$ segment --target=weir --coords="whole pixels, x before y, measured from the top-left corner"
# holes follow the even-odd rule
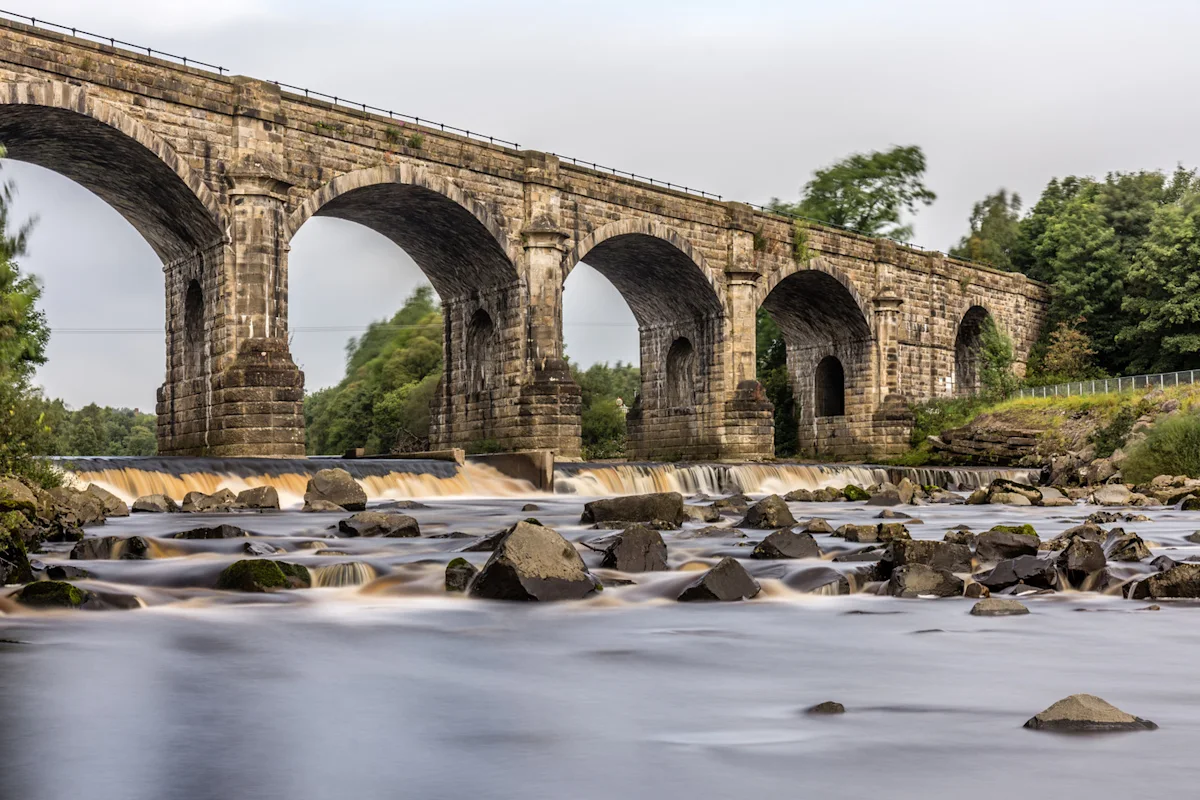
[[[542,494],[530,481],[506,475],[491,465],[469,462],[463,465],[441,460],[312,458],[308,459],[234,459],[155,457],[63,458],[59,463],[81,487],[94,482],[130,502],[141,495],[163,493],[180,502],[186,493],[196,491],[210,494],[224,487],[235,492],[251,487],[269,485],[278,490],[283,506],[300,504],[308,479],[320,469],[336,467],[347,470],[361,484],[371,500],[450,497],[518,497]],[[914,468],[843,464],[678,464],[647,463],[609,464],[571,463],[556,466],[552,491],[558,494],[605,496],[674,491],[682,494],[781,493],[802,488],[842,487],[850,483],[863,486],[910,477],[914,482],[965,491],[986,485],[998,477],[1035,483],[1038,471],[1015,469]]]

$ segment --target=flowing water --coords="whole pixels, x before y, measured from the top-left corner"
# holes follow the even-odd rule
[[[671,599],[704,568],[726,555],[745,558],[760,533],[731,527],[716,537],[698,536],[699,522],[665,534],[672,572],[630,576],[635,585],[612,586],[588,601],[552,605],[494,603],[444,593],[444,563],[460,555],[482,565],[489,553],[459,551],[480,536],[532,515],[578,544],[590,568],[603,577],[595,541],[609,534],[578,523],[587,495],[669,488],[752,494],[878,478],[867,468],[599,466],[560,467],[557,494],[534,494],[484,467],[362,461],[351,464],[378,506],[398,497],[421,496],[420,539],[337,538],[331,528],[345,514],[262,513],[134,515],[88,533],[150,538],[153,560],[67,562],[67,544],[37,557],[46,565],[71,563],[91,571],[77,585],[108,596],[136,595],[143,609],[105,612],[22,612],[0,599],[0,798],[127,800],[267,798],[700,798],[767,797],[1010,798],[1023,795],[1120,799],[1162,792],[1187,797],[1200,776],[1192,758],[1200,727],[1200,695],[1191,684],[1200,649],[1200,605],[1163,602],[1161,612],[1115,596],[1069,592],[1026,599],[1031,615],[1013,618],[972,618],[969,599],[901,600],[870,594],[828,596],[805,591],[862,564],[830,560],[855,545],[821,535],[822,560],[743,561],[764,587],[759,599],[735,604],[680,604]],[[274,483],[298,498],[311,462],[132,462],[77,464],[82,476],[125,493]],[[319,589],[239,596],[211,590],[220,571],[241,556],[246,539],[176,540],[171,533],[223,522],[239,525],[311,569]],[[1161,726],[1153,733],[1068,738],[1022,729],[1024,720],[1068,694],[1090,692]],[[940,539],[951,526],[1031,522],[1047,539],[1096,509],[928,506],[904,509],[925,521],[908,527],[914,537]],[[1200,526],[1200,513],[1149,508],[1150,521],[1123,524],[1178,561],[1200,552],[1185,536]],[[879,510],[860,503],[794,504],[797,519],[821,515],[833,524],[870,522]],[[845,704],[845,716],[811,717],[802,709],[828,699]],[[942,477],[965,489],[988,477],[960,472]],[[1115,566],[1123,577],[1150,569],[1135,564]]]

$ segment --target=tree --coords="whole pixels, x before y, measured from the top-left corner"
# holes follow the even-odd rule
[[[1030,375],[1027,383],[1034,385],[1044,385],[1099,378],[1105,374],[1096,367],[1094,360],[1096,353],[1091,344],[1090,338],[1078,327],[1087,321],[1081,318],[1071,322],[1061,321],[1049,335],[1045,346],[1037,356],[1030,359]]]
[[[794,204],[785,204],[774,198],[769,205],[776,211],[790,213],[875,236],[884,236],[899,240],[908,240],[912,235],[911,225],[901,223],[901,216],[905,211],[914,215],[920,205],[929,206],[937,196],[923,184],[923,178],[926,168],[926,160],[921,147],[915,146],[895,146],[889,151],[852,155],[828,167],[817,170],[804,188],[801,200]]]
[[[595,364],[583,371],[571,364],[572,376],[581,389],[582,418],[581,423],[582,445],[585,458],[591,459],[620,457],[625,455],[627,426],[625,413],[620,404],[631,408],[640,389],[640,369],[618,361],[615,365]]]
[[[1170,204],[1159,207],[1150,224],[1148,235],[1141,244],[1129,273],[1129,291],[1121,307],[1129,315],[1117,336],[1118,343],[1129,350],[1131,368],[1137,371],[1166,371],[1195,367],[1200,353],[1200,192],[1191,191]]]
[[[1012,340],[1000,330],[989,315],[984,321],[980,330],[980,361],[981,365],[980,380],[984,397],[989,400],[998,400],[1006,398],[1017,389],[1018,381],[1012,370],[1015,359]]]
[[[985,263],[1004,270],[1013,270],[1013,254],[1020,236],[1020,217],[1021,201],[1016,192],[1010,195],[1004,188],[975,204],[969,221],[970,231],[949,254],[955,256]]]
[[[786,360],[786,345],[778,325],[764,308],[760,308],[757,313],[756,326],[757,352],[757,376],[764,389],[767,399],[774,405],[774,435],[775,453],[777,457],[795,456],[798,450],[799,431],[794,392],[789,377]]]

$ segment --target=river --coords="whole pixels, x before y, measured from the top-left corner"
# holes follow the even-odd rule
[[[74,562],[93,573],[80,587],[137,594],[147,606],[135,611],[0,614],[0,798],[127,800],[267,798],[691,798],[768,797],[1009,798],[1022,795],[1113,798],[1165,793],[1186,796],[1200,775],[1192,757],[1200,728],[1200,694],[1190,683],[1200,652],[1199,606],[1161,601],[1162,611],[1114,596],[1071,592],[1027,598],[1030,616],[972,618],[970,599],[902,600],[872,595],[822,596],[797,591],[815,571],[861,567],[827,560],[848,543],[819,535],[824,561],[744,562],[765,587],[759,599],[735,604],[681,604],[670,599],[696,572],[644,575],[586,601],[549,605],[495,603],[448,595],[440,588],[444,564],[471,540],[441,534],[481,535],[532,515],[577,543],[605,535],[578,523],[584,494],[539,494],[493,483],[500,496],[424,494],[419,539],[333,539],[328,527],[345,515],[303,513],[136,515],[88,532],[150,537],[156,559]],[[264,595],[229,595],[208,589],[245,540],[179,541],[166,534],[220,522],[240,525],[339,586]],[[1025,720],[1064,696],[1090,692],[1161,726],[1155,732],[1099,736],[1061,736],[1022,729]],[[1045,539],[1082,520],[1095,507],[1039,508],[927,506],[903,509],[925,521],[908,527],[914,538],[940,538],[951,526],[1032,522]],[[750,551],[738,535],[693,539],[696,522],[666,535],[672,569],[689,570]],[[1200,552],[1185,536],[1200,526],[1200,514],[1150,508],[1150,521],[1123,524],[1178,561]],[[871,521],[879,509],[858,503],[794,504],[796,517],[822,516],[835,525]],[[576,468],[560,475],[561,489],[633,486],[634,477],[584,476]],[[844,716],[808,716],[803,709],[829,699],[846,705]],[[836,468],[815,468],[808,482],[836,482]],[[59,545],[41,561],[65,564],[67,546]],[[322,569],[346,561],[364,565],[351,571]],[[1149,569],[1121,564],[1122,575]],[[488,553],[464,553],[481,565]],[[600,556],[584,548],[593,569]]]

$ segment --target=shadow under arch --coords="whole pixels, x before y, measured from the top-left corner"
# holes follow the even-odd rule
[[[994,319],[989,310],[982,305],[974,304],[967,308],[960,318],[956,332],[954,348],[954,367],[952,395],[962,397],[977,395],[982,388],[982,338],[983,330],[987,322]]]
[[[486,209],[451,182],[407,165],[369,168],[340,175],[312,193],[288,218],[289,239],[312,216],[333,217],[359,223],[385,236],[407,252],[427,276],[443,300],[476,293],[480,290],[519,282],[518,261],[505,230]]]
[[[183,259],[219,244],[225,236],[226,222],[219,205],[204,181],[169,144],[142,124],[111,105],[91,97],[84,87],[49,81],[10,84],[0,90],[0,140],[10,158],[38,165],[67,177],[100,197],[134,226],[165,263]]]

